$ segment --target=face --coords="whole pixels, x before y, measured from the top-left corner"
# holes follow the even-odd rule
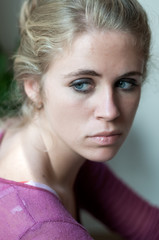
[[[134,45],[133,37],[127,33],[115,32],[95,32],[82,35],[75,39],[70,49],[64,51],[62,56],[57,59],[50,67],[47,73],[44,77],[44,88],[46,99],[44,105],[43,114],[45,121],[51,133],[57,144],[57,148],[74,153],[87,159],[95,161],[105,161],[111,159],[116,153],[125,139],[131,126],[139,102],[144,63],[142,58]]]

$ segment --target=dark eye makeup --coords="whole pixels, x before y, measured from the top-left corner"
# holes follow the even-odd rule
[[[136,87],[140,85],[140,84],[136,79],[130,78],[121,78],[123,79],[119,79],[115,84],[115,87],[119,88],[126,91],[130,91],[134,89]]]
[[[94,83],[92,79],[88,78],[80,78],[82,79],[73,80],[75,81],[71,82],[70,87],[72,87],[75,91],[83,93],[88,93],[94,89]]]
[[[75,90],[76,92],[81,93],[88,93],[92,92],[95,88],[95,83],[93,79],[89,78],[80,78],[71,82],[69,86]],[[114,87],[119,89],[123,91],[131,91],[135,89],[135,87],[136,87],[140,85],[140,81],[134,78],[126,77],[128,78],[123,78],[119,79],[115,82]]]

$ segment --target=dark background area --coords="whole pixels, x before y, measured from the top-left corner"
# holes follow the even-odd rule
[[[12,110],[10,109],[15,109],[17,105],[13,99],[13,95],[11,94],[11,90],[15,89],[15,84],[13,80],[13,65],[12,56],[16,51],[18,44],[19,39],[18,30],[18,13],[21,5],[23,1],[21,0],[13,0],[15,1],[7,0],[1,0],[0,3],[0,117],[2,117],[6,114],[7,114]]]

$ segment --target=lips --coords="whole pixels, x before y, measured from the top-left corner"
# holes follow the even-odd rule
[[[117,143],[121,137],[122,133],[121,135],[121,132],[117,131],[113,131],[109,132],[105,131],[104,132],[100,132],[94,135],[88,137],[89,141],[98,145],[106,146],[113,145]]]

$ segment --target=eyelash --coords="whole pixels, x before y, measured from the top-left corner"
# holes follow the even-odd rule
[[[131,91],[132,90],[139,85],[140,84],[138,84],[136,79],[129,78],[126,78],[118,80],[115,84],[116,87],[118,87],[124,91]],[[125,88],[120,85],[125,84],[126,85],[127,83],[127,86]]]
[[[81,78],[83,79],[78,79],[73,81],[70,85],[76,92],[83,93],[89,93],[95,88],[95,84],[93,80],[88,78]],[[119,80],[115,82],[115,88],[118,88],[122,90],[123,91],[131,91],[140,84],[137,83],[137,80],[132,78],[122,78],[124,79],[119,79]],[[122,86],[123,83],[126,86]]]
[[[74,81],[70,84],[70,88],[71,87],[76,91],[80,93],[87,93],[91,92],[94,88],[94,84],[92,80],[88,78],[89,79],[85,78],[87,79],[78,79]]]

